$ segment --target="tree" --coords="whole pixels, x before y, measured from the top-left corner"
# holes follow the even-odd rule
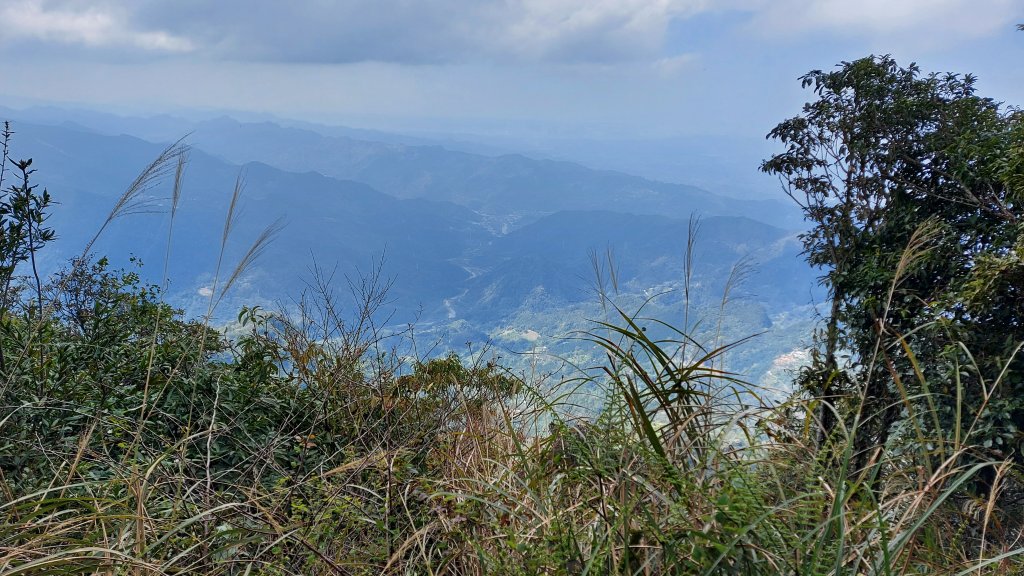
[[[857,400],[840,411],[859,419],[857,445],[863,464],[869,449],[886,443],[897,420],[906,419],[910,427],[961,442],[963,432],[982,433],[981,444],[1004,446],[1002,453],[1021,453],[1018,431],[1024,424],[1020,359],[1013,354],[1023,337],[1024,295],[1011,278],[1020,277],[1024,206],[1024,124],[1021,113],[976,95],[973,75],[922,74],[915,64],[903,69],[888,56],[845,62],[832,72],[813,71],[801,78],[804,88],[811,87],[818,99],[805,105],[801,114],[777,125],[768,135],[785,145],[785,150],[762,163],[762,170],[779,176],[788,194],[799,203],[812,227],[802,237],[808,262],[825,270],[821,280],[830,292],[831,304],[813,364],[801,383],[818,399],[851,398]],[[966,405],[1002,423],[985,428],[964,422]],[[820,416],[823,439],[834,427],[825,409]]]
[[[48,191],[44,189],[41,194],[37,193],[37,185],[31,184],[29,179],[35,170],[31,168],[32,159],[14,161],[9,154],[9,144],[13,134],[9,122],[5,122],[0,137],[0,150],[2,154],[0,161],[0,326],[6,327],[8,313],[16,299],[14,281],[17,267],[26,261],[30,263],[36,294],[37,312],[41,318],[43,304],[42,283],[36,260],[37,252],[55,237],[54,230],[45,226],[52,201]],[[20,182],[3,189],[8,162],[18,171]],[[6,370],[6,358],[0,345],[0,374]]]

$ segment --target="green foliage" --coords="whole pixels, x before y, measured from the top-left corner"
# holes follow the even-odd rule
[[[44,226],[52,200],[46,189],[40,194],[36,193],[37,186],[30,183],[32,159],[14,161],[9,155],[13,132],[6,121],[0,136],[0,205],[0,331],[11,333],[12,327],[8,312],[16,300],[15,272],[20,264],[29,261],[35,284],[38,306],[37,312],[42,315],[42,285],[36,261],[37,252],[56,237],[54,231]],[[8,163],[12,164],[18,173],[20,182],[3,189]],[[6,370],[6,357],[0,348],[0,373]]]
[[[49,192],[43,189],[42,194],[36,194],[36,185],[30,184],[30,177],[36,171],[30,168],[32,160],[11,161],[19,173],[20,183],[10,186],[0,200],[0,253],[4,257],[0,261],[0,280],[6,288],[5,293],[9,289],[16,267],[21,263],[34,258],[35,253],[55,237],[53,229],[43,227],[48,216],[46,212],[52,202]]]
[[[813,71],[802,78],[803,86],[813,88],[818,100],[807,104],[801,115],[781,123],[768,135],[786,144],[786,150],[763,163],[762,170],[780,175],[814,227],[803,236],[808,262],[826,270],[822,280],[829,289],[833,304],[820,340],[823,349],[804,383],[815,397],[830,399],[846,395],[845,415],[873,416],[860,424],[858,446],[862,465],[873,446],[885,444],[900,421],[946,439],[954,452],[969,428],[956,410],[1001,406],[1006,420],[990,430],[997,436],[983,439],[985,445],[1009,443],[995,455],[1024,454],[1023,436],[995,432],[1024,426],[1024,390],[1020,389],[1022,360],[1014,355],[1021,341],[1024,299],[1015,278],[1020,272],[1016,254],[1022,239],[1021,152],[1024,141],[1021,114],[975,94],[975,77],[946,74],[923,75],[916,66],[901,68],[889,56],[844,63],[832,72]],[[834,429],[827,412],[819,416],[827,434]],[[949,453],[941,443],[935,454],[941,459]],[[851,356],[845,368],[838,358],[844,353]]]

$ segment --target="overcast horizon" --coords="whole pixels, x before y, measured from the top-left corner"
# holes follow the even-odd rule
[[[902,64],[919,63],[923,70],[971,73],[979,77],[979,94],[1021,105],[1024,71],[1012,64],[1024,54],[1024,34],[1014,27],[1024,20],[1024,3],[1008,0],[869,0],[855,4],[836,0],[727,0],[615,0],[358,1],[319,2],[285,7],[277,3],[234,0],[212,4],[194,0],[168,2],[6,0],[0,4],[0,104],[18,107],[53,103],[131,115],[231,112],[396,131],[641,138],[704,134],[758,138],[810,97],[796,79],[803,73],[874,53],[890,53]]]

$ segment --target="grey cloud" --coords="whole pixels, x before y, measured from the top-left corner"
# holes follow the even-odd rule
[[[201,0],[180,0],[172,2],[151,2],[139,8],[135,15],[136,21],[145,26],[158,26],[174,34],[189,38],[214,56],[245,60],[333,63],[369,61],[427,62],[446,61],[458,58],[472,47],[471,34],[467,34],[464,22],[479,22],[481,9],[477,7],[467,9],[455,0],[432,0],[417,2],[382,0],[375,2],[302,2],[288,3],[269,1],[227,0],[212,2]]]
[[[3,24],[0,46],[28,47],[45,50],[54,47],[84,47],[93,51],[118,50],[131,50],[158,53],[177,53],[190,52],[194,47],[188,39],[170,34],[160,29],[138,29],[129,21],[130,13],[114,5],[64,1],[60,2],[39,0],[10,0],[0,6],[0,20]]]
[[[217,57],[248,60],[323,63],[346,63],[368,61],[411,63],[437,63],[487,61],[509,61],[610,62],[660,57],[664,32],[670,19],[703,6],[706,0],[618,0],[611,2],[587,0],[345,0],[284,3],[270,0],[164,0],[152,0],[133,7],[134,24],[191,40],[204,51]]]

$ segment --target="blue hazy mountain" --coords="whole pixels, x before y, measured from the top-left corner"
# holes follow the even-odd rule
[[[712,137],[644,140],[598,140],[555,138],[540,141],[470,135],[421,137],[370,130],[280,120],[240,121],[224,116],[209,118],[164,115],[147,118],[127,117],[91,111],[41,107],[17,111],[0,108],[0,113],[32,123],[73,124],[108,135],[130,134],[152,142],[173,140],[188,132],[193,145],[237,164],[257,160],[288,171],[316,171],[326,175],[365,182],[390,195],[453,201],[496,217],[498,225],[522,223],[556,210],[605,210],[687,217],[692,212],[719,215],[745,215],[786,228],[801,227],[800,213],[788,202],[750,198],[752,188],[763,188],[765,177],[753,169],[758,157],[754,147]],[[596,169],[557,158],[581,161],[591,166],[623,168],[670,178],[671,182],[689,181],[710,183],[717,189],[747,194],[745,199],[730,198],[693,186],[660,182],[620,172]],[[515,149],[533,151],[534,158],[511,152]]]
[[[578,301],[590,292],[594,274],[590,255],[604,256],[610,249],[622,287],[637,291],[681,282],[688,239],[688,222],[668,217],[598,212],[577,212],[563,211],[543,218],[497,239],[489,245],[479,259],[491,263],[489,271],[477,274],[468,283],[470,299],[476,294],[499,293],[515,302],[542,285],[548,294],[564,303]],[[772,226],[743,217],[707,217],[699,220],[692,263],[702,284],[702,291],[713,299],[720,295],[734,266],[744,260],[749,268],[741,293],[768,306],[783,306],[796,300],[795,293],[806,295],[807,270],[797,255],[801,249],[794,236]],[[494,289],[498,282],[504,282],[502,290]]]
[[[244,181],[240,216],[231,237],[225,263],[232,266],[262,229],[280,217],[287,223],[246,284],[257,297],[282,298],[296,293],[313,262],[351,274],[357,269],[366,270],[384,254],[389,271],[403,280],[392,289],[398,306],[411,311],[449,294],[451,283],[464,275],[463,269],[448,260],[485,241],[489,234],[473,211],[451,204],[414,199],[400,199],[377,192],[365,184],[328,178],[315,173],[289,173],[258,163],[231,165],[198,150],[192,150],[172,240],[170,275],[179,297],[197,291],[209,284],[216,265],[225,216],[236,179],[241,175]],[[117,199],[139,173],[164,147],[127,136],[103,136],[76,129],[18,124],[16,137],[16,154],[34,158],[38,182],[48,188],[59,205],[54,208],[51,224],[59,233],[58,251],[61,257],[76,255],[100,226]],[[151,265],[150,274],[162,268],[167,234],[170,181],[152,192],[143,212],[118,219],[103,234],[94,251],[123,259],[129,252]]]
[[[363,141],[264,124],[243,124],[224,119],[198,124],[186,173],[182,200],[174,223],[168,267],[171,301],[195,313],[204,312],[216,270],[224,219],[237,177],[244,181],[240,216],[229,240],[220,277],[226,276],[264,226],[283,216],[287,224],[253,268],[247,270],[220,309],[220,318],[231,318],[241,304],[289,302],[303,292],[314,264],[334,275],[335,288],[344,293],[349,279],[367,274],[382,260],[382,275],[391,280],[387,316],[394,325],[417,321],[420,332],[453,344],[496,339],[513,348],[520,344],[516,334],[527,334],[561,353],[568,349],[558,338],[582,327],[599,313],[590,256],[612,253],[617,272],[614,290],[624,307],[636,307],[657,293],[662,295],[651,306],[669,317],[682,307],[683,263],[690,212],[702,213],[690,305],[713,312],[736,262],[745,261],[744,281],[732,291],[736,337],[776,327],[780,318],[810,317],[806,306],[814,275],[801,260],[794,233],[747,216],[751,213],[773,214],[762,205],[719,197],[697,188],[656,183],[623,174],[513,155],[490,157],[425,146]],[[35,158],[36,182],[48,188],[58,203],[50,222],[61,237],[45,263],[51,270],[78,253],[103,222],[114,202],[140,171],[167,145],[130,136],[102,134],[77,124],[45,125],[17,122],[14,155]],[[159,282],[168,239],[170,179],[149,192],[144,211],[117,220],[110,225],[93,250],[124,266],[131,254],[145,261],[144,275]],[[749,366],[761,364],[793,343],[785,336],[766,341]],[[284,164],[309,169],[333,160],[347,179],[323,174],[329,170],[287,170]],[[315,154],[314,141],[324,146]]]
[[[455,202],[486,214],[502,217],[533,217],[562,210],[603,210],[628,213],[666,215],[686,219],[693,211],[708,215],[739,215],[788,224],[794,223],[794,211],[788,203],[771,200],[740,200],[716,195],[697,187],[653,181],[620,172],[592,169],[572,162],[536,159],[517,154],[491,156],[450,150],[439,145],[427,146],[361,140],[345,136],[327,136],[308,129],[284,127],[272,122],[242,123],[229,118],[220,118],[196,124],[192,136],[196,146],[234,162],[257,160],[288,170],[313,170],[332,176],[365,182],[386,193],[405,198],[415,197]]]

